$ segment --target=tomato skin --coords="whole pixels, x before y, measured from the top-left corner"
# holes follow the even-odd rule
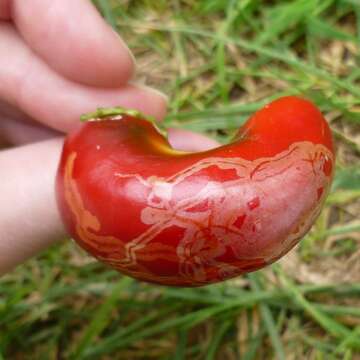
[[[330,129],[318,109],[309,101],[296,97],[285,97],[272,102],[256,113],[242,126],[234,142],[219,148],[199,153],[183,153],[172,149],[167,141],[149,121],[126,114],[110,116],[86,123],[66,139],[58,172],[56,186],[59,209],[68,231],[78,244],[101,261],[126,274],[145,281],[174,286],[200,286],[220,281],[262,268],[284,255],[304,236],[318,216],[331,184],[335,158]]]

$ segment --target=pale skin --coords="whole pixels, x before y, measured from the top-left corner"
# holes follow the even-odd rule
[[[64,135],[79,125],[79,116],[100,107],[120,105],[124,107],[133,108],[160,120],[165,116],[167,100],[165,96],[157,90],[136,84],[134,77],[136,69],[134,57],[124,42],[103,20],[88,0],[0,0],[0,216],[0,275],[9,271],[19,264],[67,236],[57,209],[54,190],[55,176]],[[200,135],[173,129],[169,134],[170,141],[174,147],[184,150],[201,150],[217,146],[215,142]]]

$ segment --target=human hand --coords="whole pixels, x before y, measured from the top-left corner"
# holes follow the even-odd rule
[[[0,146],[7,147],[0,152],[0,275],[60,239],[66,236],[56,206],[54,192],[54,180],[62,143],[62,135],[78,126],[79,115],[101,107],[120,105],[129,108],[134,108],[161,121],[166,111],[166,97],[157,91],[131,82],[135,67],[133,57],[125,44],[111,28],[104,22],[90,2],[86,0],[54,0],[50,2],[45,0],[0,0]],[[200,150],[215,146],[214,142],[201,136],[176,130],[170,132],[170,142],[179,149]]]

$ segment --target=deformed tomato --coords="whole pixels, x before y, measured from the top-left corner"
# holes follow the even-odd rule
[[[118,108],[98,111],[78,130],[66,139],[57,178],[57,193],[59,208],[68,231],[78,244],[98,259],[127,275],[143,280],[161,284],[183,286],[198,286],[216,282],[258,269],[277,260],[291,249],[308,231],[319,214],[331,183],[334,165],[334,154],[330,130],[319,110],[309,101],[296,97],[284,97],[269,104],[252,116],[240,129],[235,139],[231,144],[200,153],[187,153],[174,150],[153,124],[138,113]]]

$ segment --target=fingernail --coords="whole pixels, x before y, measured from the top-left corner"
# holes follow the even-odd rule
[[[162,98],[163,98],[163,99],[167,104],[169,101],[169,97],[165,94],[157,89],[153,88],[152,88],[146,87],[155,94]]]
[[[130,81],[129,83],[137,87],[145,90],[152,93],[157,96],[160,97],[167,103],[169,102],[169,97],[165,94],[159,90],[152,87],[146,86],[148,85],[141,84],[134,82]]]
[[[137,65],[136,59],[134,55],[126,43],[119,34],[113,27],[109,25],[109,26],[112,31],[116,36],[121,43],[124,49],[127,50],[128,53],[131,59],[135,69]]]

